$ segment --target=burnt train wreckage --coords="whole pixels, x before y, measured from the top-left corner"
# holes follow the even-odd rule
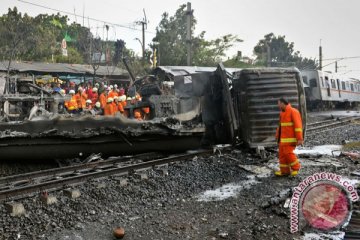
[[[163,90],[163,95],[152,95],[145,101],[130,105],[130,111],[138,107],[150,106],[151,110],[151,116],[149,120],[138,121],[120,116],[111,117],[107,116],[99,116],[60,114],[56,111],[58,104],[66,99],[60,95],[52,95],[35,86],[29,79],[25,81],[18,79],[16,92],[12,94],[0,94],[2,120],[0,124],[0,159],[48,159],[82,157],[95,153],[101,153],[108,156],[113,155],[121,155],[138,152],[161,151],[173,151],[199,148],[201,144],[232,143],[241,141],[251,147],[271,147],[276,145],[274,134],[278,123],[279,112],[276,101],[280,97],[287,97],[293,106],[297,107],[301,112],[305,126],[306,116],[305,97],[300,72],[296,69],[274,68],[248,69],[225,69],[221,63],[215,68],[187,67],[159,67],[154,70],[157,82]],[[13,105],[21,106],[24,119],[10,120],[15,116],[19,117],[20,113],[11,113]],[[42,106],[45,102],[49,103],[54,111],[46,111]],[[5,78],[0,83],[0,88],[5,86]],[[134,85],[141,89],[141,84],[137,81]]]

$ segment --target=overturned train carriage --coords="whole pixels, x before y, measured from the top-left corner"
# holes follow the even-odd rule
[[[201,144],[231,143],[242,141],[251,147],[276,145],[274,135],[278,123],[279,111],[277,107],[277,98],[282,97],[287,97],[293,106],[297,107],[301,112],[305,126],[306,115],[304,94],[299,72],[295,69],[225,69],[221,64],[216,68],[180,67],[160,67],[154,70],[159,84],[164,90],[162,95],[153,95],[149,97],[146,103],[139,103],[139,108],[145,105],[151,108],[151,119],[140,121],[126,118],[120,115],[114,117],[102,116],[76,116],[54,113],[14,122],[0,122],[0,159],[48,159],[85,157],[93,153],[101,153],[107,156],[128,154],[153,151],[178,151],[199,148]],[[9,99],[4,94],[1,99]]]
[[[306,107],[304,90],[300,73],[297,69],[265,68],[263,69],[247,69],[234,73],[233,80],[233,86],[232,95],[236,118],[240,127],[238,132],[239,138],[243,140],[249,147],[256,147],[261,146],[268,147],[276,145],[275,136],[276,129],[279,123],[279,109],[277,105],[277,100],[281,97],[288,99],[292,106],[298,109],[302,116],[304,132],[305,135],[306,119]]]

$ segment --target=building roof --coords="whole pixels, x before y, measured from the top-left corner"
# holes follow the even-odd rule
[[[88,75],[93,75],[93,69],[91,65],[74,64],[60,63],[54,63],[32,62],[17,62],[13,61],[9,70],[19,72],[33,72],[47,74],[52,73],[65,74]],[[121,76],[128,77],[129,75],[127,71],[123,69],[117,67],[109,66],[99,66],[96,72],[96,76]],[[0,64],[0,71],[6,72],[8,63],[7,61],[2,61]]]

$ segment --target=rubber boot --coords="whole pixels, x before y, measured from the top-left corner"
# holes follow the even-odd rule
[[[275,174],[275,176],[287,176],[290,174],[288,173],[283,173],[280,171],[276,171]]]

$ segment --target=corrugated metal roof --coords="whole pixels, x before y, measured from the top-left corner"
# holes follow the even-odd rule
[[[93,75],[93,69],[91,65],[72,64],[60,63],[53,63],[31,62],[12,62],[10,69],[13,71],[22,72],[28,72],[51,73],[63,73],[72,74],[89,75]],[[123,76],[128,77],[129,75],[127,71],[123,69],[116,67],[108,66],[99,66],[98,70],[96,71],[96,75],[103,76],[107,75],[116,76]],[[7,71],[7,67],[8,63],[7,61],[2,61],[4,62],[0,62],[0,71]]]

